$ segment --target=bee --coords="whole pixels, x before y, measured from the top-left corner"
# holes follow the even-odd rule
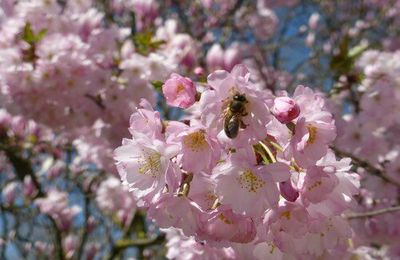
[[[244,94],[236,93],[229,102],[228,106],[225,112],[224,121],[224,131],[228,138],[232,139],[234,138],[238,135],[239,129],[240,128],[245,128],[246,126],[242,120],[242,117],[246,116],[248,114],[246,111],[246,105],[248,102]]]

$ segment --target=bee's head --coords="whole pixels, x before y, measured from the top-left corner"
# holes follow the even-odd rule
[[[247,100],[244,94],[240,94],[238,93],[234,95],[233,98],[234,101],[246,102]]]

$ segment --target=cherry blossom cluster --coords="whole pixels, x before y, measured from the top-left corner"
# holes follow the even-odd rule
[[[100,209],[107,214],[112,216],[117,219],[122,226],[126,226],[133,218],[135,214],[136,202],[133,197],[129,193],[127,187],[123,187],[121,190],[121,185],[119,180],[114,177],[109,177],[100,184],[97,190],[96,201]]]
[[[351,160],[347,158],[338,161],[329,146],[333,143],[336,133],[335,121],[326,106],[323,95],[302,86],[297,87],[292,97],[283,92],[276,96],[266,90],[258,90],[249,79],[250,73],[244,65],[236,65],[231,72],[217,70],[208,76],[206,89],[195,96],[196,86],[190,79],[174,74],[163,86],[163,91],[168,104],[185,108],[191,103],[190,115],[182,121],[162,121],[159,112],[153,110],[149,102],[142,100],[141,105],[131,117],[129,130],[133,138],[123,140],[122,145],[114,151],[117,168],[123,182],[133,194],[141,208],[146,209],[149,217],[161,228],[176,228],[169,243],[171,247],[168,254],[175,259],[188,259],[186,254],[214,255],[226,255],[238,259],[263,259],[267,256],[272,257],[313,258],[347,254],[347,240],[353,236],[350,227],[342,215],[354,202],[351,197],[358,193],[358,176],[351,172]],[[186,251],[189,244],[192,250]]]
[[[400,135],[400,121],[398,115],[400,108],[400,91],[398,77],[400,66],[399,60],[400,52],[366,51],[357,62],[358,69],[366,76],[356,90],[359,95],[359,111],[345,115],[339,124],[341,133],[337,140],[337,147],[345,152],[350,153],[364,161],[366,165],[360,165],[358,171],[362,177],[361,194],[355,211],[364,212],[383,209],[397,206],[400,195],[400,143],[397,137]],[[370,249],[372,255],[380,253],[374,252],[381,250],[380,254],[392,257],[398,257],[400,248],[398,242],[400,235],[400,229],[398,224],[399,212],[395,212],[362,219],[355,219],[350,221],[358,235],[354,241],[356,245],[369,247],[374,244],[382,247],[378,250]],[[377,173],[374,175],[369,174],[371,170]],[[345,98],[350,93],[344,93]]]
[[[42,153],[46,152],[53,153],[57,149],[50,148],[48,144],[49,140],[52,140],[54,136],[49,130],[37,124],[31,120],[27,120],[20,116],[13,116],[3,109],[0,109],[0,144],[1,148],[0,157],[0,171],[3,177],[10,180],[2,190],[2,195],[4,198],[4,203],[8,206],[13,205],[16,200],[20,198],[32,198],[38,194],[38,191],[32,180],[32,176],[27,174],[16,176],[20,179],[17,181],[13,176],[13,168],[10,162],[9,155],[15,152],[19,152],[25,149],[29,150],[32,153]],[[31,163],[39,163],[43,161],[41,157],[37,159]],[[14,156],[13,160],[17,162],[20,158]]]
[[[42,213],[50,215],[56,222],[60,230],[69,230],[72,224],[73,217],[77,215],[81,210],[80,206],[76,206],[69,207],[68,195],[66,192],[62,192],[55,190],[50,190],[48,193],[46,198],[41,198],[36,200],[36,203],[39,207]]]
[[[109,172],[115,172],[110,155],[126,132],[127,119],[142,98],[146,98],[154,106],[157,95],[151,82],[165,80],[172,71],[176,69],[178,64],[191,68],[196,58],[196,50],[194,42],[188,34],[178,33],[176,20],[168,20],[159,25],[150,39],[144,32],[141,37],[150,41],[145,44],[157,44],[154,48],[141,50],[133,41],[130,27],[106,26],[104,21],[107,14],[93,7],[93,1],[68,1],[64,4],[55,0],[50,1],[7,1],[3,2],[4,17],[0,24],[0,31],[3,36],[0,40],[0,84],[5,106],[15,114],[21,114],[51,128],[73,141],[82,158]],[[154,25],[154,21],[158,14],[158,5],[153,1],[132,1],[121,3],[112,0],[112,8],[123,20],[129,11],[135,11],[137,30],[141,30]]]
[[[400,176],[399,151],[400,121],[398,115],[400,108],[399,73],[400,69],[399,0],[311,1],[285,0],[203,0],[191,1],[165,0],[1,0],[0,5],[0,183],[0,258],[28,258],[73,259],[155,258],[186,259],[393,259],[399,258]]]

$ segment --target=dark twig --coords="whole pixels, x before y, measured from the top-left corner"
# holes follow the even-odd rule
[[[103,103],[102,98],[98,95],[94,96],[89,94],[85,94],[84,96],[93,101],[97,106],[103,110],[107,109],[106,108],[104,104]]]
[[[344,216],[348,219],[364,218],[369,217],[373,217],[375,216],[393,212],[400,211],[400,206],[393,206],[395,207],[391,207],[377,210],[371,211],[366,212],[349,214],[350,215]]]
[[[162,243],[165,239],[165,235],[161,234],[153,238],[134,239],[136,240],[128,239],[121,239],[116,242],[111,251],[111,253],[105,258],[108,260],[114,259],[121,251],[130,247],[138,247],[139,250],[143,250],[144,248]],[[137,259],[140,259],[140,255],[139,258]]]
[[[16,174],[22,183],[23,182],[26,175],[30,176],[33,183],[38,191],[36,198],[37,197],[43,197],[44,195],[43,190],[42,192],[41,186],[34,172],[31,164],[29,160],[25,159],[19,155],[17,151],[11,147],[6,147],[4,150],[6,155],[13,166]]]
[[[80,241],[79,247],[77,252],[76,257],[77,260],[81,259],[86,242],[88,237],[89,231],[89,224],[88,220],[89,216],[89,212],[90,196],[87,194],[83,194],[85,195],[84,204],[84,226],[82,231],[82,235]]]
[[[372,165],[370,163],[359,158],[350,153],[342,151],[337,148],[332,146],[333,147],[329,147],[334,151],[337,156],[342,157],[347,157],[351,158],[353,163],[356,165],[365,169],[371,174],[380,178],[386,182],[390,183],[400,188],[400,183],[397,181],[388,176],[384,170],[379,169]]]
[[[58,227],[56,222],[51,215],[47,215],[52,225],[52,229],[53,227],[55,238],[54,236],[55,241],[55,245],[56,259],[61,260],[65,260],[62,246],[62,237],[61,232]]]

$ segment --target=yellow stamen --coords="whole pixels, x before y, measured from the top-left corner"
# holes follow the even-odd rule
[[[291,212],[289,211],[285,211],[281,213],[281,217],[284,217],[288,220],[290,220],[291,216]]]
[[[150,153],[145,153],[145,154],[139,161],[140,165],[142,166],[138,170],[140,174],[147,174],[151,176],[152,177],[156,177],[158,176],[161,169],[161,162],[160,160],[162,155],[154,151]]]
[[[316,181],[314,184],[309,187],[308,188],[309,191],[312,191],[310,190],[317,188],[318,187],[323,183],[320,181]]]
[[[183,138],[183,142],[185,146],[195,152],[199,152],[199,151],[203,150],[208,147],[208,143],[207,143],[205,138],[205,134],[203,130],[198,130],[200,131],[197,131],[187,135]]]
[[[176,91],[177,95],[178,94],[184,91],[185,89],[183,85],[184,84],[178,84]]]
[[[259,178],[255,175],[250,170],[246,170],[238,177],[238,181],[241,186],[241,188],[245,189],[249,192],[257,192],[257,190],[265,186],[265,181]]]
[[[225,223],[226,224],[232,224],[233,222],[225,217],[223,214],[220,214],[219,217],[219,219]]]
[[[314,126],[310,124],[309,124],[305,127],[307,127],[309,133],[309,137],[307,141],[307,144],[313,144],[315,141],[317,134],[317,128]]]

